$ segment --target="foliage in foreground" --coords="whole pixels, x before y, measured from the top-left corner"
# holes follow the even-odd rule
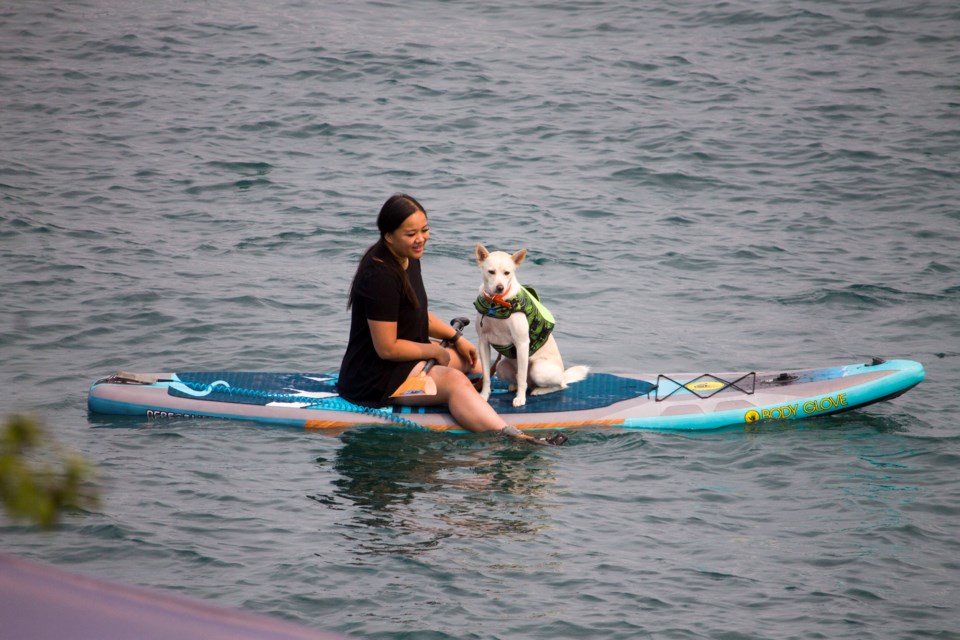
[[[0,503],[13,520],[26,520],[49,530],[57,524],[64,511],[96,507],[99,501],[96,491],[89,485],[94,471],[83,458],[76,454],[64,452],[45,431],[37,420],[25,415],[14,415],[8,418],[0,435]]]

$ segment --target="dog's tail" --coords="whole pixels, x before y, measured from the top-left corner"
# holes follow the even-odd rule
[[[590,370],[589,366],[580,365],[571,367],[565,370],[564,375],[564,384],[570,384],[584,380],[587,376]]]

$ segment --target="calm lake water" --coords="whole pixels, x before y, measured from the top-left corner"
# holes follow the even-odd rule
[[[0,412],[29,411],[97,466],[103,504],[46,535],[0,517],[0,549],[85,574],[156,588],[362,638],[959,638],[960,517],[960,13],[955,2],[785,0],[777,3],[580,1],[222,2],[82,0],[66,4],[5,3],[0,12]],[[86,414],[89,383],[116,370],[335,370],[349,329],[345,295],[361,251],[375,240],[374,218],[384,198],[397,191],[411,192],[427,207],[433,234],[423,266],[432,310],[443,318],[468,313],[479,282],[472,245],[529,252],[522,279],[536,287],[558,319],[557,338],[567,362],[610,372],[800,368],[895,357],[923,361],[928,380],[899,399],[854,413],[751,431],[687,434],[579,430],[566,447],[534,450],[490,438],[359,428],[336,437],[237,422],[121,419]]]

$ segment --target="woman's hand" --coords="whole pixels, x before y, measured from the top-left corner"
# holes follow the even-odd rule
[[[476,364],[478,357],[478,353],[476,347],[468,340],[464,337],[461,336],[454,345],[456,351],[464,362],[468,364],[470,369],[473,369]]]
[[[441,366],[448,366],[451,360],[451,355],[449,351],[438,342],[431,342],[434,348],[433,350],[434,354],[431,357],[436,360],[437,364]]]

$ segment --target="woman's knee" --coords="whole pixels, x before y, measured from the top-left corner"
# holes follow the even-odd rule
[[[496,366],[496,373],[499,378],[511,382],[516,381],[517,377],[517,370],[516,361],[511,359],[503,358],[498,363]]]
[[[448,366],[453,369],[457,369],[463,372],[473,372],[475,373],[480,371],[479,358],[473,367],[454,349],[448,346],[448,351],[451,356],[451,360]]]
[[[464,389],[469,388],[470,391],[476,392],[471,381],[465,373],[458,369],[444,366],[442,374],[442,379],[438,381],[439,385],[443,387],[451,394],[458,393],[462,393]]]

